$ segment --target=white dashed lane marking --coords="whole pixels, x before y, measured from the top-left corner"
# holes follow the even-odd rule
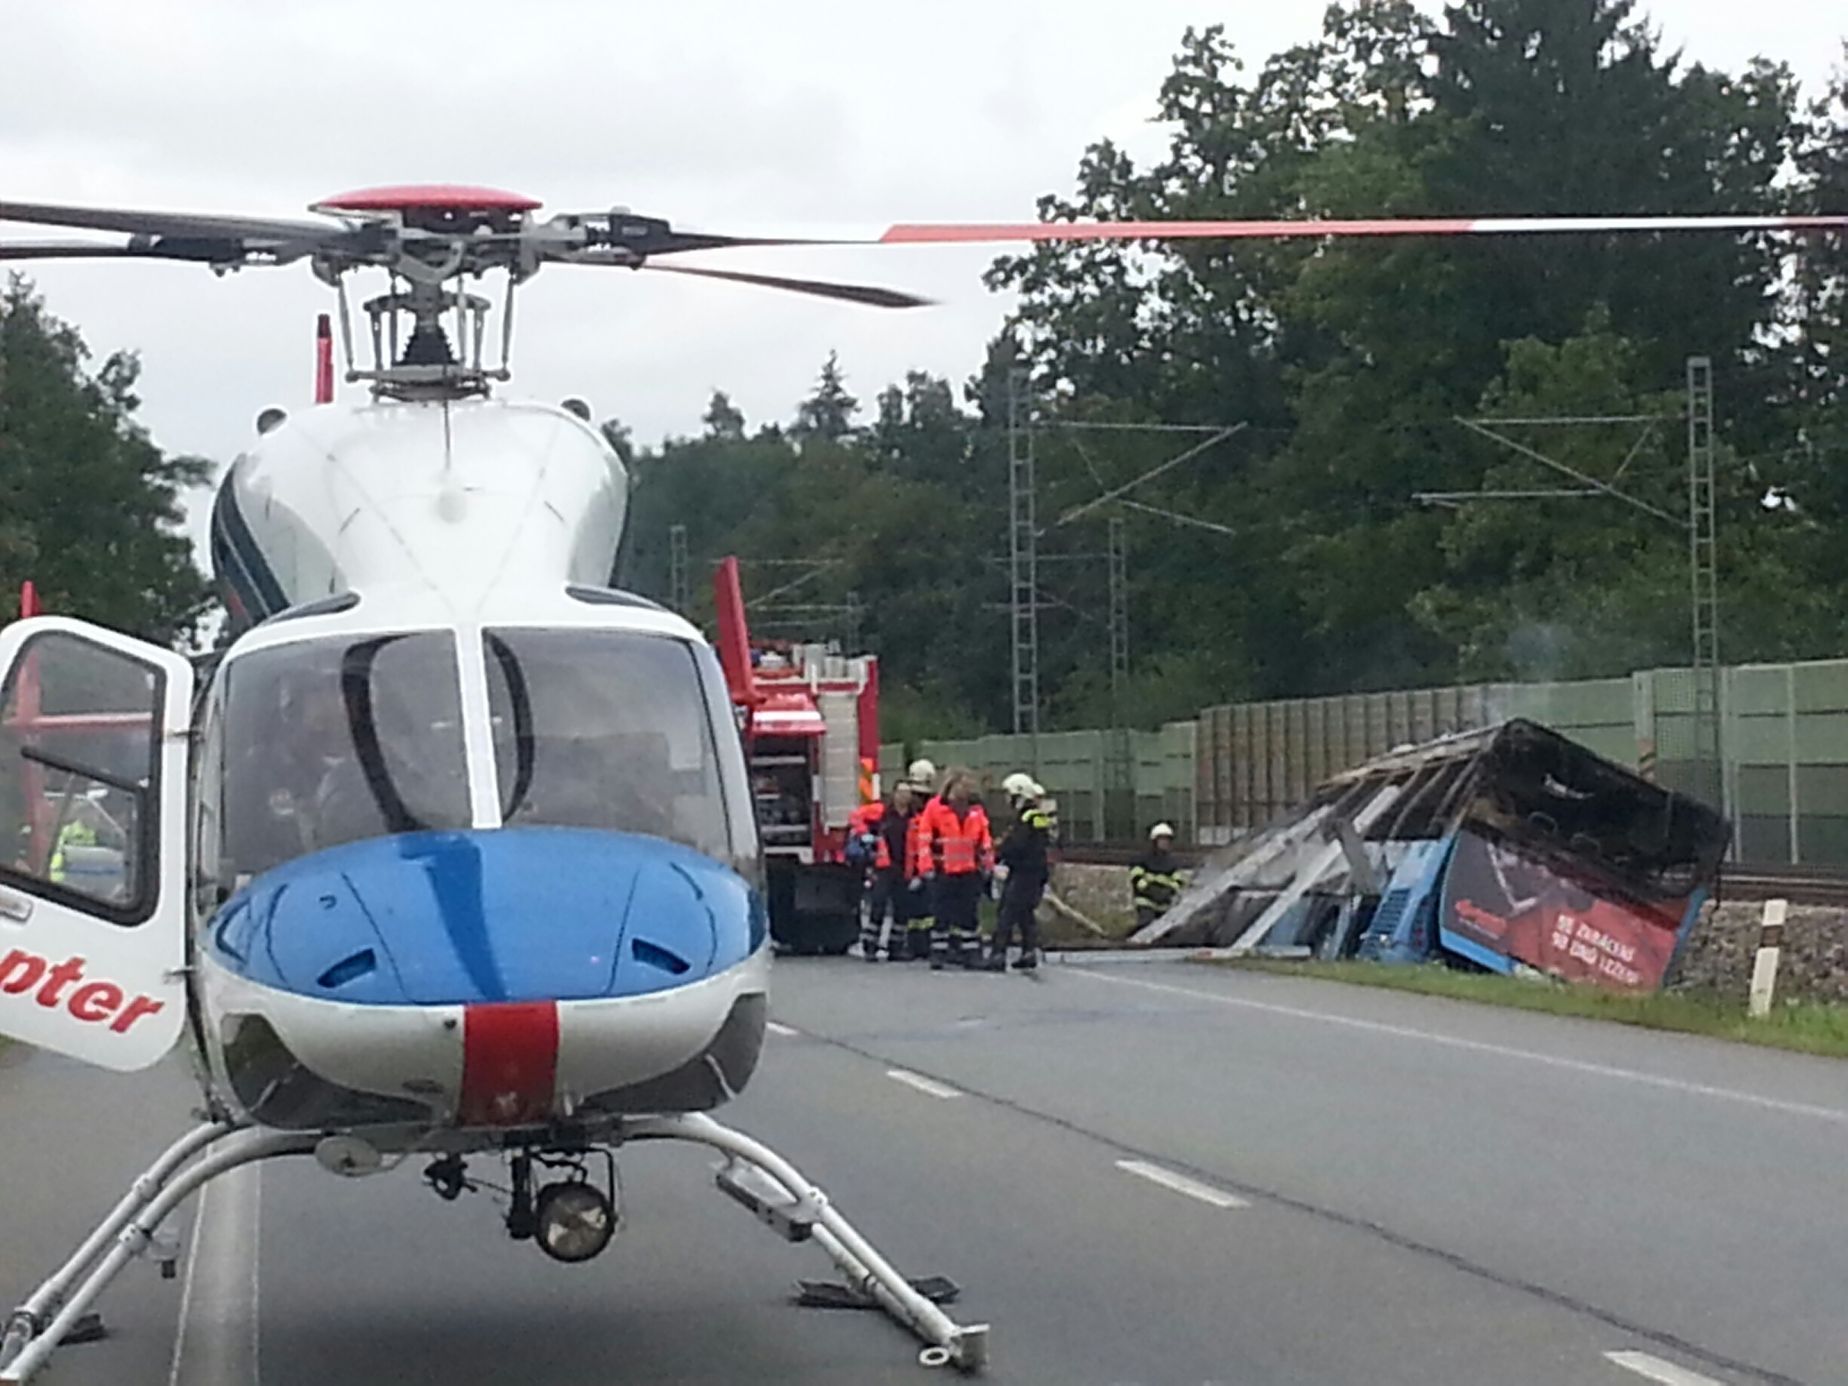
[[[1617,1351],[1604,1354],[1611,1362],[1662,1386],[1722,1386],[1714,1379],[1688,1370],[1649,1354],[1636,1351]]]
[[[1237,1209],[1251,1206],[1247,1200],[1186,1176],[1147,1162],[1136,1160],[1119,1160],[1115,1162],[1118,1168],[1175,1192],[1180,1193],[1221,1209]]]
[[[888,1069],[887,1076],[928,1095],[942,1099],[958,1098],[962,1095],[958,1090],[929,1078],[901,1069]]]
[[[772,1034],[783,1037],[795,1037],[799,1032],[790,1026],[773,1021],[765,1021],[766,1029]]]

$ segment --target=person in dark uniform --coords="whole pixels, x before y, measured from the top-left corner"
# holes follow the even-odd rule
[[[1174,830],[1168,823],[1158,823],[1150,830],[1148,851],[1130,869],[1130,881],[1138,930],[1145,927],[1168,910],[1179,896],[1185,884],[1185,878],[1172,852]]]
[[[1008,949],[1017,929],[1020,937],[1021,951],[1013,966],[1019,970],[1036,969],[1038,960],[1037,908],[1049,881],[1055,821],[1050,811],[1044,806],[1045,791],[1029,777],[1019,772],[1007,777],[1002,783],[1015,815],[996,852],[997,874],[1002,880],[996,926],[986,967],[995,972],[1006,968]]]
[[[858,843],[857,857],[868,865],[867,908],[863,916],[860,943],[862,956],[868,961],[879,961],[882,945],[886,961],[902,961],[909,952],[909,925],[916,896],[909,888],[913,862],[907,850],[912,822],[918,809],[911,785],[901,782],[892,792],[889,801],[870,803],[855,811],[849,830]]]

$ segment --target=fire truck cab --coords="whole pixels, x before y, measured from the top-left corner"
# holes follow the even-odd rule
[[[749,638],[736,559],[726,558],[714,575],[720,658],[742,728],[764,856],[772,937],[784,950],[796,953],[844,954],[857,938],[866,867],[847,861],[847,821],[856,808],[878,796],[877,658],[845,655],[823,645],[752,643]]]

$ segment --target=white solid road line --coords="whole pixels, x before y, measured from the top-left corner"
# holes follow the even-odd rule
[[[206,1222],[211,1202],[212,1187],[209,1183],[198,1192],[185,1260],[175,1339],[168,1381],[170,1386],[179,1386],[185,1356],[187,1335],[202,1237],[200,1233]]]
[[[229,1170],[202,1190],[192,1230],[168,1386],[249,1386],[259,1380],[259,1254],[261,1203],[260,1166],[253,1164]]]
[[[1687,1370],[1650,1354],[1634,1351],[1616,1351],[1603,1354],[1614,1364],[1664,1386],[1723,1386],[1715,1379]]]
[[[1232,996],[1137,978],[1116,976],[1093,970],[1080,970],[1070,974],[1087,980],[1148,989],[1228,1006],[1418,1040],[1467,1051],[1517,1059],[1566,1070],[1652,1086],[1671,1091],[1736,1102],[1780,1113],[1848,1124],[1848,1109],[1791,1101],[1633,1070],[1452,1036],[1409,1027]]]
[[[942,1099],[958,1098],[962,1095],[957,1089],[941,1083],[927,1077],[901,1069],[887,1069],[887,1076],[928,1095]]]
[[[773,1021],[765,1021],[765,1027],[771,1033],[783,1037],[793,1037],[799,1033],[795,1028]]]
[[[1143,1161],[1123,1159],[1115,1162],[1118,1168],[1169,1189],[1222,1209],[1245,1208],[1251,1206],[1247,1200],[1183,1175]]]

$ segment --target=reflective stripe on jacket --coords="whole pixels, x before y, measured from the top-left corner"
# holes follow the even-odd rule
[[[1017,879],[1023,884],[1044,885],[1050,876],[1050,853],[1055,820],[1051,813],[1037,805],[1029,805],[1022,810],[996,850],[997,860],[1008,868],[1011,879]]]
[[[986,812],[981,806],[971,803],[959,814],[948,802],[934,797],[918,817],[914,868],[918,875],[933,871],[952,876],[987,872],[993,868],[993,844]]]
[[[1173,903],[1185,885],[1185,878],[1171,855],[1150,853],[1134,864],[1130,871],[1130,882],[1135,904],[1165,910]]]

